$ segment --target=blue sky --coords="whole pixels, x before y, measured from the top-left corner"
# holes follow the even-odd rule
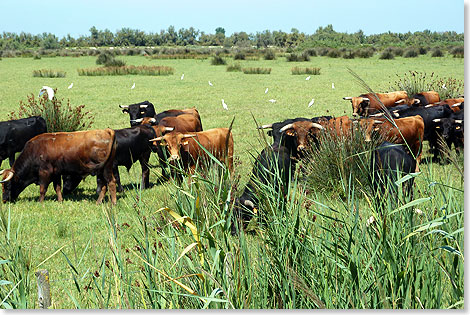
[[[158,32],[172,25],[177,29],[193,27],[207,33],[215,33],[215,28],[220,26],[226,29],[226,36],[239,31],[250,33],[266,30],[280,30],[288,32],[294,28],[311,35],[320,26],[332,24],[335,30],[351,33],[361,29],[368,35],[390,31],[395,32],[421,31],[427,29],[434,31],[455,31],[460,33],[464,32],[464,1],[450,0],[367,0],[360,1],[334,0],[259,0],[216,1],[210,0],[168,0],[162,1],[140,0],[129,1],[117,0],[75,0],[45,0],[41,1],[25,0],[14,1],[2,0],[0,4],[0,32],[8,31],[17,33],[24,32],[35,34],[50,32],[60,37],[70,34],[75,37],[89,34],[90,27],[95,26],[102,31],[106,28],[114,32],[124,26],[149,32]]]

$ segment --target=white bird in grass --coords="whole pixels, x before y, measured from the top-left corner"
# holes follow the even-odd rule
[[[266,95],[268,91],[268,88],[266,88],[265,93]]]
[[[314,99],[312,98],[313,99],[309,102],[308,107],[311,107],[314,103]]]
[[[228,106],[227,105],[224,101],[224,99],[222,99],[222,105],[225,110],[228,110]]]
[[[447,89],[444,83],[442,86],[443,89]]]
[[[332,83],[332,89],[335,89],[334,83]]]
[[[277,101],[274,99],[270,99],[269,102],[274,103]]]
[[[71,83],[68,87],[68,89],[71,89],[73,87],[73,83]]]
[[[135,82],[134,82],[131,88],[132,89],[136,88],[135,87]]]
[[[308,80],[306,81],[310,80],[311,76],[308,76],[308,78],[307,76],[305,80]]]
[[[52,88],[48,86],[43,86],[39,93],[39,97],[45,93],[46,92],[47,92],[49,100],[52,100],[54,96],[54,92]]]
[[[213,85],[209,80],[208,82],[209,86],[213,86]]]
[[[184,72],[181,77],[181,80],[185,79],[184,78]]]

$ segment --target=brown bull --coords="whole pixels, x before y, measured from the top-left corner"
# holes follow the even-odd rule
[[[140,122],[142,124],[150,124],[155,131],[157,137],[161,136],[165,133],[169,131],[188,132],[197,132],[202,131],[202,125],[200,120],[195,116],[191,114],[182,114],[182,115],[171,117],[166,117],[161,120],[159,124],[156,124],[155,118],[147,117],[143,118]]]
[[[434,106],[445,105],[445,104],[449,105],[449,106],[453,112],[459,112],[460,110],[460,105],[464,102],[464,98],[454,98],[450,99],[446,99],[436,103],[431,104]]]
[[[222,163],[226,163],[230,171],[233,172],[233,139],[231,131],[227,128],[217,128],[204,131],[188,133],[175,132],[171,132],[151,140],[154,145],[162,145],[166,146],[169,152],[170,156],[168,160],[171,162],[181,161],[184,169],[189,169],[193,174],[197,164],[201,165],[205,162],[210,161],[210,157],[205,150],[209,152]]]
[[[374,131],[377,131],[385,137],[387,141],[398,144],[407,144],[411,152],[416,160],[418,165],[421,158],[422,143],[424,138],[424,122],[422,117],[418,115],[396,119],[394,120],[396,127],[389,121],[385,119],[377,119],[377,123]]]
[[[297,146],[296,148],[299,153],[306,149],[309,145],[310,139],[316,135],[317,131],[324,128],[319,124],[308,120],[306,121],[297,121],[286,125],[280,129],[281,134],[283,132],[288,136],[295,137]]]
[[[436,103],[440,101],[440,97],[438,93],[434,91],[426,91],[428,92],[424,92],[418,93],[416,94],[411,97],[407,97],[402,99],[395,102],[395,105],[400,105],[405,104],[409,106],[424,106],[430,104]]]
[[[61,175],[71,175],[79,177],[84,177],[88,175],[96,175],[105,183],[100,192],[97,203],[101,203],[108,186],[110,192],[112,204],[116,204],[116,182],[113,173],[113,163],[116,152],[115,130],[110,129],[96,130],[72,132],[44,133],[33,138],[26,143],[25,147],[11,168],[0,172],[3,176],[3,201],[14,201],[23,190],[32,183],[40,185],[40,203],[44,200],[47,189],[52,180],[57,195],[58,201],[62,201],[61,180]]]
[[[364,131],[365,141],[371,141],[371,136],[376,120],[369,118],[355,119],[351,119],[347,116],[339,116],[341,117],[332,118],[326,122],[320,123],[324,128],[331,132],[335,133],[337,137],[344,137],[351,136],[353,128],[358,131],[359,127]]]
[[[376,98],[373,93],[362,94],[358,97],[343,97],[344,100],[350,100],[352,104],[353,112],[353,116],[367,116],[374,113],[382,108],[381,102],[386,107],[392,107],[396,105],[395,103],[400,100],[408,97],[406,91],[394,91],[396,92],[382,93],[376,93],[376,94],[380,101],[380,103]]]

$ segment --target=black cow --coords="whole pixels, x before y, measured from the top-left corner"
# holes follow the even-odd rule
[[[371,161],[372,177],[372,183],[375,191],[384,196],[387,191],[390,195],[391,200],[396,200],[398,186],[394,183],[400,178],[415,171],[416,167],[416,162],[406,151],[404,146],[400,144],[394,144],[386,141],[377,147],[373,154],[373,157]],[[414,179],[412,178],[403,183],[403,195],[412,197],[412,188]]]
[[[15,153],[22,151],[27,141],[37,135],[48,132],[45,120],[39,116],[34,116],[32,117],[15,120],[0,122],[0,163],[7,158],[9,158],[9,163],[11,167],[15,160]]]
[[[135,126],[140,124],[141,123],[135,120],[137,120],[144,117],[155,117],[156,115],[155,108],[154,110],[154,105],[148,101],[138,103],[129,105],[119,105],[120,109],[121,107],[123,113],[128,113],[130,118],[130,124],[131,126]]]
[[[254,164],[249,182],[248,182],[242,195],[234,201],[234,214],[231,229],[233,236],[237,231],[235,224],[241,221],[245,228],[255,212],[256,215],[259,202],[264,197],[261,192],[270,190],[285,192],[285,189],[289,182],[290,174],[293,170],[293,164],[291,158],[289,149],[282,145],[280,146],[269,146],[262,150]],[[266,190],[265,186],[271,187]]]
[[[435,119],[434,122],[436,125],[436,134],[443,139],[449,148],[450,150],[453,143],[457,154],[459,155],[461,150],[463,150],[464,146],[464,111],[463,109],[458,112],[454,113],[447,118],[443,118]],[[434,156],[437,158],[437,155]]]

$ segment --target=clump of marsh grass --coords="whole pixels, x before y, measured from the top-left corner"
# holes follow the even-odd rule
[[[311,75],[320,75],[320,72],[321,68],[315,67],[308,67],[304,68],[298,67],[295,67],[291,68],[291,73],[294,75],[302,75],[306,74]]]
[[[226,69],[227,72],[241,72],[242,70],[241,65],[239,63],[235,63],[235,64],[228,65]]]
[[[65,71],[49,69],[41,69],[39,70],[33,70],[33,77],[53,78],[62,78],[66,76],[66,72]]]
[[[132,66],[107,67],[97,68],[93,68],[77,69],[79,76],[99,76],[128,75],[146,75],[153,76],[172,75],[174,72],[174,68],[165,66]]]
[[[250,67],[246,68],[242,68],[242,72],[245,74],[270,74],[272,69],[270,68],[253,67]]]

